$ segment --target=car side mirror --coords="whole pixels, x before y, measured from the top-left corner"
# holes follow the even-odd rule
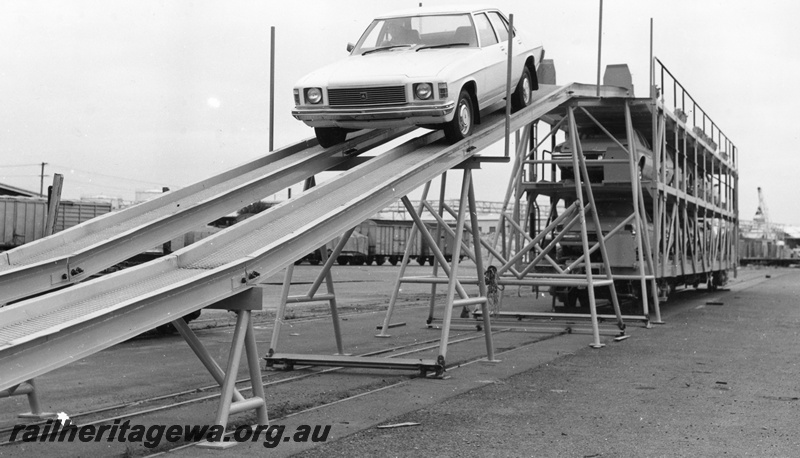
[[[352,52],[355,47],[356,46],[352,43],[347,43],[346,49],[348,52]]]

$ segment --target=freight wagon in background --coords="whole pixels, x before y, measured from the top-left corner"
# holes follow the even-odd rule
[[[370,219],[358,225],[345,246],[337,261],[341,265],[384,265],[387,261],[393,265],[397,265],[402,259],[412,232],[413,221]],[[433,263],[433,254],[428,244],[417,234],[414,243],[414,247],[409,258],[421,265]],[[440,238],[443,244],[445,257],[450,261],[453,251],[453,238],[443,229]],[[317,252],[310,254],[298,262],[306,261],[312,264],[319,264],[321,260]],[[329,254],[341,239],[337,237],[326,245]],[[465,230],[463,237],[467,246],[471,246],[471,234]],[[436,222],[426,223],[432,234],[436,235]],[[455,228],[455,223],[451,223],[451,229]]]
[[[44,237],[45,222],[47,215],[47,200],[42,198],[10,196],[0,196],[0,250],[7,250]],[[65,201],[60,202],[54,233],[77,225],[92,218],[111,212],[111,203],[105,202]]]
[[[738,244],[740,265],[777,265],[786,266],[794,264],[800,264],[800,258],[797,248],[793,249],[788,246],[783,240],[764,239],[740,238]]]

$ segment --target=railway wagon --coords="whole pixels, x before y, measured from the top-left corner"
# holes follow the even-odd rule
[[[368,219],[357,226],[337,260],[339,265],[384,265],[387,261],[393,265],[397,265],[402,259],[412,232],[413,222],[400,220]],[[433,263],[433,254],[427,243],[417,234],[409,258],[421,265]],[[443,229],[440,238],[444,246],[444,253],[447,260],[451,259],[454,239]],[[298,262],[306,261],[315,265],[321,262],[320,255],[316,252],[308,255]],[[341,238],[338,237],[325,245],[330,254]],[[432,235],[436,236],[436,222],[425,223]],[[470,245],[470,235],[465,229],[463,237],[466,244]]]
[[[45,236],[45,222],[47,215],[47,200],[43,198],[10,196],[0,196],[0,250],[13,248],[36,240]],[[106,202],[86,202],[65,200],[60,202],[53,232],[59,232],[111,211],[111,204]]]
[[[620,301],[634,310],[641,310],[644,295],[664,301],[676,287],[706,285],[712,289],[722,286],[737,266],[738,200],[737,149],[676,81],[663,81],[658,86],[676,94],[659,93],[657,98],[638,99],[627,97],[586,100],[578,106],[565,106],[548,115],[548,122],[555,126],[551,132],[550,147],[537,150],[534,159],[527,161],[530,180],[525,185],[530,209],[529,224],[531,238],[541,234],[541,247],[554,246],[552,260],[538,262],[536,272],[585,275],[587,267],[599,276],[612,278],[614,288],[595,286],[594,293],[598,305],[609,304],[614,290]],[[550,286],[555,306],[570,309],[586,307],[590,299],[586,285],[561,285]],[[584,256],[586,246],[590,247],[588,264]],[[581,212],[578,202],[584,202],[585,211]],[[664,68],[661,75],[672,75]]]
[[[786,245],[784,241],[758,238],[740,238],[738,243],[739,261],[741,265],[787,265],[800,263],[797,251],[792,249]]]
[[[359,228],[362,232],[367,234],[370,240],[368,261],[373,258],[377,265],[382,265],[386,260],[394,266],[401,261],[407,246],[413,226],[413,221],[404,221],[372,219],[361,224]],[[410,253],[410,259],[421,265],[433,263],[433,254],[427,242],[418,234],[415,238],[413,247]],[[442,230],[440,236],[444,249],[443,249],[446,259],[451,260],[454,239],[446,231]],[[436,236],[436,222],[426,222],[426,226],[432,235]],[[465,243],[470,244],[469,232],[465,230],[463,236]],[[454,229],[455,223],[451,223],[451,229]]]

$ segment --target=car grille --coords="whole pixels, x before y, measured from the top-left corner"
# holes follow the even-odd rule
[[[353,88],[341,89],[328,89],[329,104],[332,106],[362,106],[385,105],[394,105],[406,103],[406,95],[404,86],[388,86],[384,87]]]

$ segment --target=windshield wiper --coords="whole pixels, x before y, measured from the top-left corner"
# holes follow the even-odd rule
[[[366,51],[361,54],[362,56],[370,53],[382,51],[387,50],[404,47],[410,47],[414,45],[408,44],[403,44],[401,45],[395,45],[376,48]]]
[[[468,43],[446,43],[448,44],[432,45],[426,46],[422,46],[416,49],[417,52],[423,49],[429,49],[442,48],[456,46],[470,46],[470,44]]]

